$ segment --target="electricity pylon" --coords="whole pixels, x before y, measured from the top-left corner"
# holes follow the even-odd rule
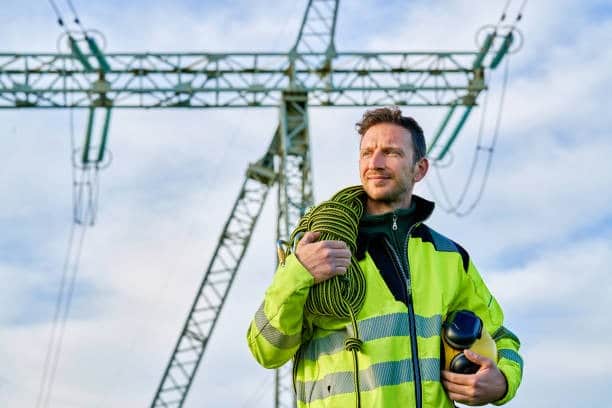
[[[377,106],[384,105],[446,107],[448,111],[430,146],[430,151],[438,141],[446,140],[437,159],[442,158],[454,141],[485,86],[485,68],[494,69],[506,54],[513,40],[512,33],[489,32],[480,49],[473,51],[425,52],[336,52],[334,38],[339,0],[309,0],[296,42],[288,53],[102,53],[91,38],[87,42],[89,52],[83,51],[78,42],[70,38],[70,53],[46,53],[28,54],[0,53],[0,109],[31,108],[71,108],[104,109],[107,113],[116,108],[160,109],[171,108],[279,107],[279,121],[268,148],[260,159],[248,166],[243,184],[226,223],[151,404],[152,407],[179,407],[183,405],[202,357],[249,243],[270,188],[278,185],[278,209],[277,238],[286,240],[298,219],[313,202],[308,117],[308,106]],[[290,374],[291,370],[288,364],[276,372],[275,407],[290,407],[294,402]],[[465,109],[450,136],[445,137],[445,129],[457,108]],[[102,143],[106,143],[107,121],[103,128]],[[91,119],[86,143],[91,134]]]

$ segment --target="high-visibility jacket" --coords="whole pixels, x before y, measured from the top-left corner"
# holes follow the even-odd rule
[[[494,404],[501,405],[514,397],[522,377],[523,363],[518,351],[520,344],[518,338],[503,326],[503,311],[484,283],[465,250],[454,242],[419,222],[412,227],[407,238],[407,265],[403,265],[409,297],[408,304],[396,300],[385,283],[370,253],[365,250],[359,263],[366,276],[367,288],[364,304],[357,317],[359,337],[364,342],[358,355],[359,381],[362,407],[408,407],[431,408],[454,407],[441,384],[441,326],[446,315],[454,310],[469,309],[478,315],[496,342],[498,353],[497,366],[507,379],[507,394]],[[314,316],[304,312],[304,305],[315,280],[294,255],[289,255],[283,265],[279,266],[247,333],[248,346],[256,359],[265,368],[277,368],[294,357],[294,383],[298,407],[350,407],[355,405],[353,374],[353,355],[343,347],[345,339],[353,335],[351,322],[335,318]],[[423,219],[428,218],[434,204],[414,196]]]

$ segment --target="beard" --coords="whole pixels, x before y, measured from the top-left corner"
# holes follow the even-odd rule
[[[393,185],[389,186],[385,186],[384,184],[388,184],[388,180],[384,183],[379,183],[370,181],[363,184],[364,190],[370,200],[378,202],[391,204],[392,203],[396,203],[402,201],[410,191],[410,186],[403,185],[397,182],[397,180],[391,179]],[[375,185],[377,184],[382,184],[379,186]]]

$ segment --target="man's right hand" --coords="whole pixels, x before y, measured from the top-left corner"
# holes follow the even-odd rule
[[[332,240],[316,241],[320,236],[320,232],[309,232],[305,233],[301,240],[298,243],[295,251],[295,255],[302,264],[313,276],[316,284],[325,281],[335,276],[345,274],[351,261],[351,253],[346,243],[338,240]]]

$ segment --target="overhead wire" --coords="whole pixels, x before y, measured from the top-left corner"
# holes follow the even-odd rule
[[[507,0],[501,14],[498,24],[500,24],[505,20],[509,6],[512,1],[513,0]]]
[[[85,234],[87,230],[87,226],[81,226],[81,233],[73,256],[72,271],[68,287],[66,293],[66,299],[64,303],[63,313],[61,317],[58,335],[48,380],[48,391],[44,400],[43,407],[48,407],[50,403],[55,382],[57,371],[62,353],[64,334],[65,336],[66,325],[71,308],[74,291],[79,270],[80,262]]]
[[[440,168],[435,162],[433,167],[441,190],[447,205],[447,207],[441,207],[446,212],[451,213],[455,213],[462,204],[467,194],[470,189],[477,165],[478,165],[480,153],[482,149],[482,141],[485,121],[486,121],[488,101],[489,92],[486,92],[484,100],[476,146],[469,173],[459,197],[455,203],[453,203],[451,198],[446,189],[440,173]],[[487,88],[489,85],[487,82]]]
[[[57,22],[62,28],[66,29],[62,15],[58,7],[54,1],[55,0],[48,0],[51,6],[55,13],[57,18]]]
[[[515,24],[522,20],[524,9],[528,1],[529,0],[523,0],[523,2],[519,8],[515,21]]]
[[[52,396],[63,346],[63,341],[68,318],[71,308],[74,291],[78,274],[87,224],[78,222],[78,218],[73,218],[71,225],[68,247],[63,265],[59,291],[57,297],[51,333],[45,358],[42,378],[36,407],[48,407]],[[76,149],[74,145],[74,120],[73,111],[71,107],[70,111],[71,155],[74,156]],[[80,236],[75,246],[75,233],[80,227]],[[75,183],[76,173],[73,166],[73,187]],[[67,279],[70,272],[70,280]]]
[[[505,61],[504,78],[502,88],[502,93],[500,99],[500,103],[492,142],[490,148],[488,148],[488,157],[486,167],[480,188],[476,198],[471,205],[466,211],[457,213],[458,216],[463,217],[471,213],[478,204],[482,198],[490,173],[493,155],[499,134],[504,103],[508,80],[509,64],[509,57]]]
[[[55,343],[57,324],[62,307],[66,280],[69,268],[70,253],[72,248],[73,236],[74,238],[75,223],[71,225],[69,236],[67,252],[64,260],[58,292],[56,300],[51,330],[48,342],[43,365],[42,375],[37,396],[35,407],[39,408],[46,390],[49,365],[51,361],[51,357],[55,349]]]
[[[78,14],[71,0],[66,0],[67,3],[72,12],[73,12],[74,18],[73,20],[75,24],[76,24],[84,30],[80,20],[78,16]]]
[[[259,405],[258,403],[262,400],[267,388],[274,379],[274,375],[267,375],[263,377],[263,380],[256,384],[254,389],[244,401],[241,407],[244,408],[252,408]]]
[[[64,294],[68,271],[70,264],[70,255],[72,250],[75,226],[73,222],[70,229],[67,249],[62,269],[58,291],[56,299],[52,324],[44,360],[42,374],[36,399],[35,407],[38,408],[45,399],[47,387],[50,364],[56,348],[56,335],[57,325],[64,301]],[[48,0],[56,15],[58,24],[66,31],[61,13],[59,9],[53,0]],[[71,146],[74,144],[73,135],[71,131]],[[72,126],[72,116],[71,118],[71,128]],[[72,114],[72,110],[69,112]]]
[[[77,191],[78,179],[77,169],[74,160],[77,151],[74,133],[74,117],[72,106],[69,111],[70,149],[72,168],[73,200],[73,219],[70,229],[67,249],[65,254],[55,306],[51,329],[44,358],[42,374],[36,399],[36,408],[49,406],[52,396],[63,346],[63,341],[67,322],[70,312],[78,274],[87,224],[79,221],[78,209],[74,204],[82,198],[82,190]],[[58,16],[58,20],[63,27],[62,17],[56,4],[51,0],[50,1]],[[80,226],[80,238],[75,242],[75,235]]]
[[[500,101],[495,125],[491,141],[488,145],[483,145],[482,138],[488,103],[488,98],[489,92],[485,93],[485,99],[483,103],[483,107],[477,141],[471,166],[462,190],[456,201],[452,200],[440,173],[441,166],[434,162],[433,166],[442,196],[444,201],[440,200],[430,182],[426,178],[426,184],[433,198],[439,205],[443,211],[462,217],[469,215],[476,207],[481,200],[489,177],[495,148],[499,134],[504,101],[507,87],[509,72],[509,56],[507,56],[504,68]],[[480,161],[480,153],[484,151],[487,156],[480,185],[474,199],[465,209],[461,209],[468,193],[471,189],[476,169]],[[528,0],[523,0],[518,10],[515,20],[512,25],[506,27],[509,33],[516,30],[516,25],[522,18],[524,9]],[[499,21],[493,28],[494,32],[498,30],[507,17],[508,10],[513,0],[507,0],[502,11]],[[487,82],[486,87],[490,85]]]
[[[509,56],[504,65],[504,73],[502,82],[502,86],[499,105],[493,133],[490,144],[487,146],[478,143],[475,149],[475,155],[469,176],[459,200],[448,208],[443,208],[444,211],[454,214],[460,217],[464,217],[468,215],[474,210],[481,200],[490,174],[492,161],[500,131],[502,115],[509,75]],[[486,163],[480,185],[476,196],[469,206],[464,210],[459,209],[464,199],[471,182],[480,151],[485,151],[487,155]],[[437,172],[441,190],[445,198],[448,200],[449,194],[440,176]]]

